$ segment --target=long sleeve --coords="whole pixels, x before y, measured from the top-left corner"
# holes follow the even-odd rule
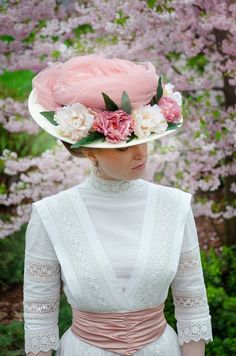
[[[32,204],[33,209],[31,215],[26,231],[25,240],[26,244],[25,251],[23,296],[24,318],[25,344],[25,353],[32,352],[35,354],[41,351],[57,350],[59,343],[58,319],[60,298],[60,286],[61,282],[60,275],[61,269],[52,244],[34,205]]]
[[[174,279],[171,284],[173,298],[175,309],[175,317],[177,321],[177,331],[180,344],[187,343],[191,341],[198,341],[203,339],[206,342],[212,341],[211,317],[209,313],[209,309],[206,292],[201,262],[199,244],[196,226],[191,205],[190,206],[184,230],[184,234],[180,257],[177,272]]]

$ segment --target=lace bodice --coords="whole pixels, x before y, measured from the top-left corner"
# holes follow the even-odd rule
[[[128,310],[154,306],[164,302],[171,286],[175,307],[179,344],[192,340],[197,341],[202,339],[207,342],[212,340],[210,316],[202,270],[196,227],[190,204],[190,194],[174,189],[139,180],[129,181],[112,181],[108,183],[95,175],[91,175],[83,183],[68,190],[34,203],[31,217],[26,232],[26,245],[24,279],[25,351],[35,353],[52,349],[57,350],[59,344],[58,319],[61,281],[69,303],[82,310],[101,311]],[[117,272],[111,260],[120,254],[120,264],[122,259],[130,262],[126,276],[127,290],[121,289],[118,283]],[[168,355],[165,350],[166,345],[160,343],[157,348],[164,355]],[[117,239],[120,235],[121,248],[113,243],[111,236]],[[133,250],[124,244],[128,241],[133,243]],[[136,251],[131,259],[130,251]],[[107,240],[98,238],[105,235]]]

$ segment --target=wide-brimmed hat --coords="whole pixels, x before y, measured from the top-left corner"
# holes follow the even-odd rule
[[[127,147],[152,141],[175,132],[183,124],[182,109],[182,98],[180,93],[173,90],[174,86],[170,83],[163,83],[161,76],[157,75],[155,68],[151,62],[135,62],[114,58],[107,58],[102,55],[91,54],[72,58],[63,63],[55,63],[49,66],[36,75],[33,80],[33,88],[29,96],[28,105],[31,116],[39,126],[51,135],[64,142],[71,144],[71,149],[79,149],[83,147],[100,148],[114,148]]]

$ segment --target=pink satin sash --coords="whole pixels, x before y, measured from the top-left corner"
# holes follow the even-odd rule
[[[160,306],[140,310],[121,312],[85,312],[72,307],[73,315],[73,322],[71,328],[74,335],[86,342],[100,348],[116,353],[120,355],[129,356],[147,344],[159,338],[164,331],[167,324],[163,311],[164,309],[164,304],[158,305]]]

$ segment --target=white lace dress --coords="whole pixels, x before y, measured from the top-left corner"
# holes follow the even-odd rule
[[[211,323],[201,264],[196,227],[191,206],[191,194],[178,189],[155,184],[141,179],[126,181],[110,181],[100,178],[93,171],[83,183],[31,204],[33,209],[26,233],[24,280],[24,308],[25,352],[37,353],[54,349],[57,356],[107,356],[116,354],[94,346],[83,341],[74,335],[69,327],[59,339],[58,320],[61,281],[69,304],[81,310],[95,312],[130,311],[157,306],[165,302],[170,286],[173,294],[178,334],[168,325],[159,339],[146,345],[133,354],[139,356],[152,355],[181,356],[180,345],[191,340],[197,341],[203,339],[207,342],[212,341]]]

